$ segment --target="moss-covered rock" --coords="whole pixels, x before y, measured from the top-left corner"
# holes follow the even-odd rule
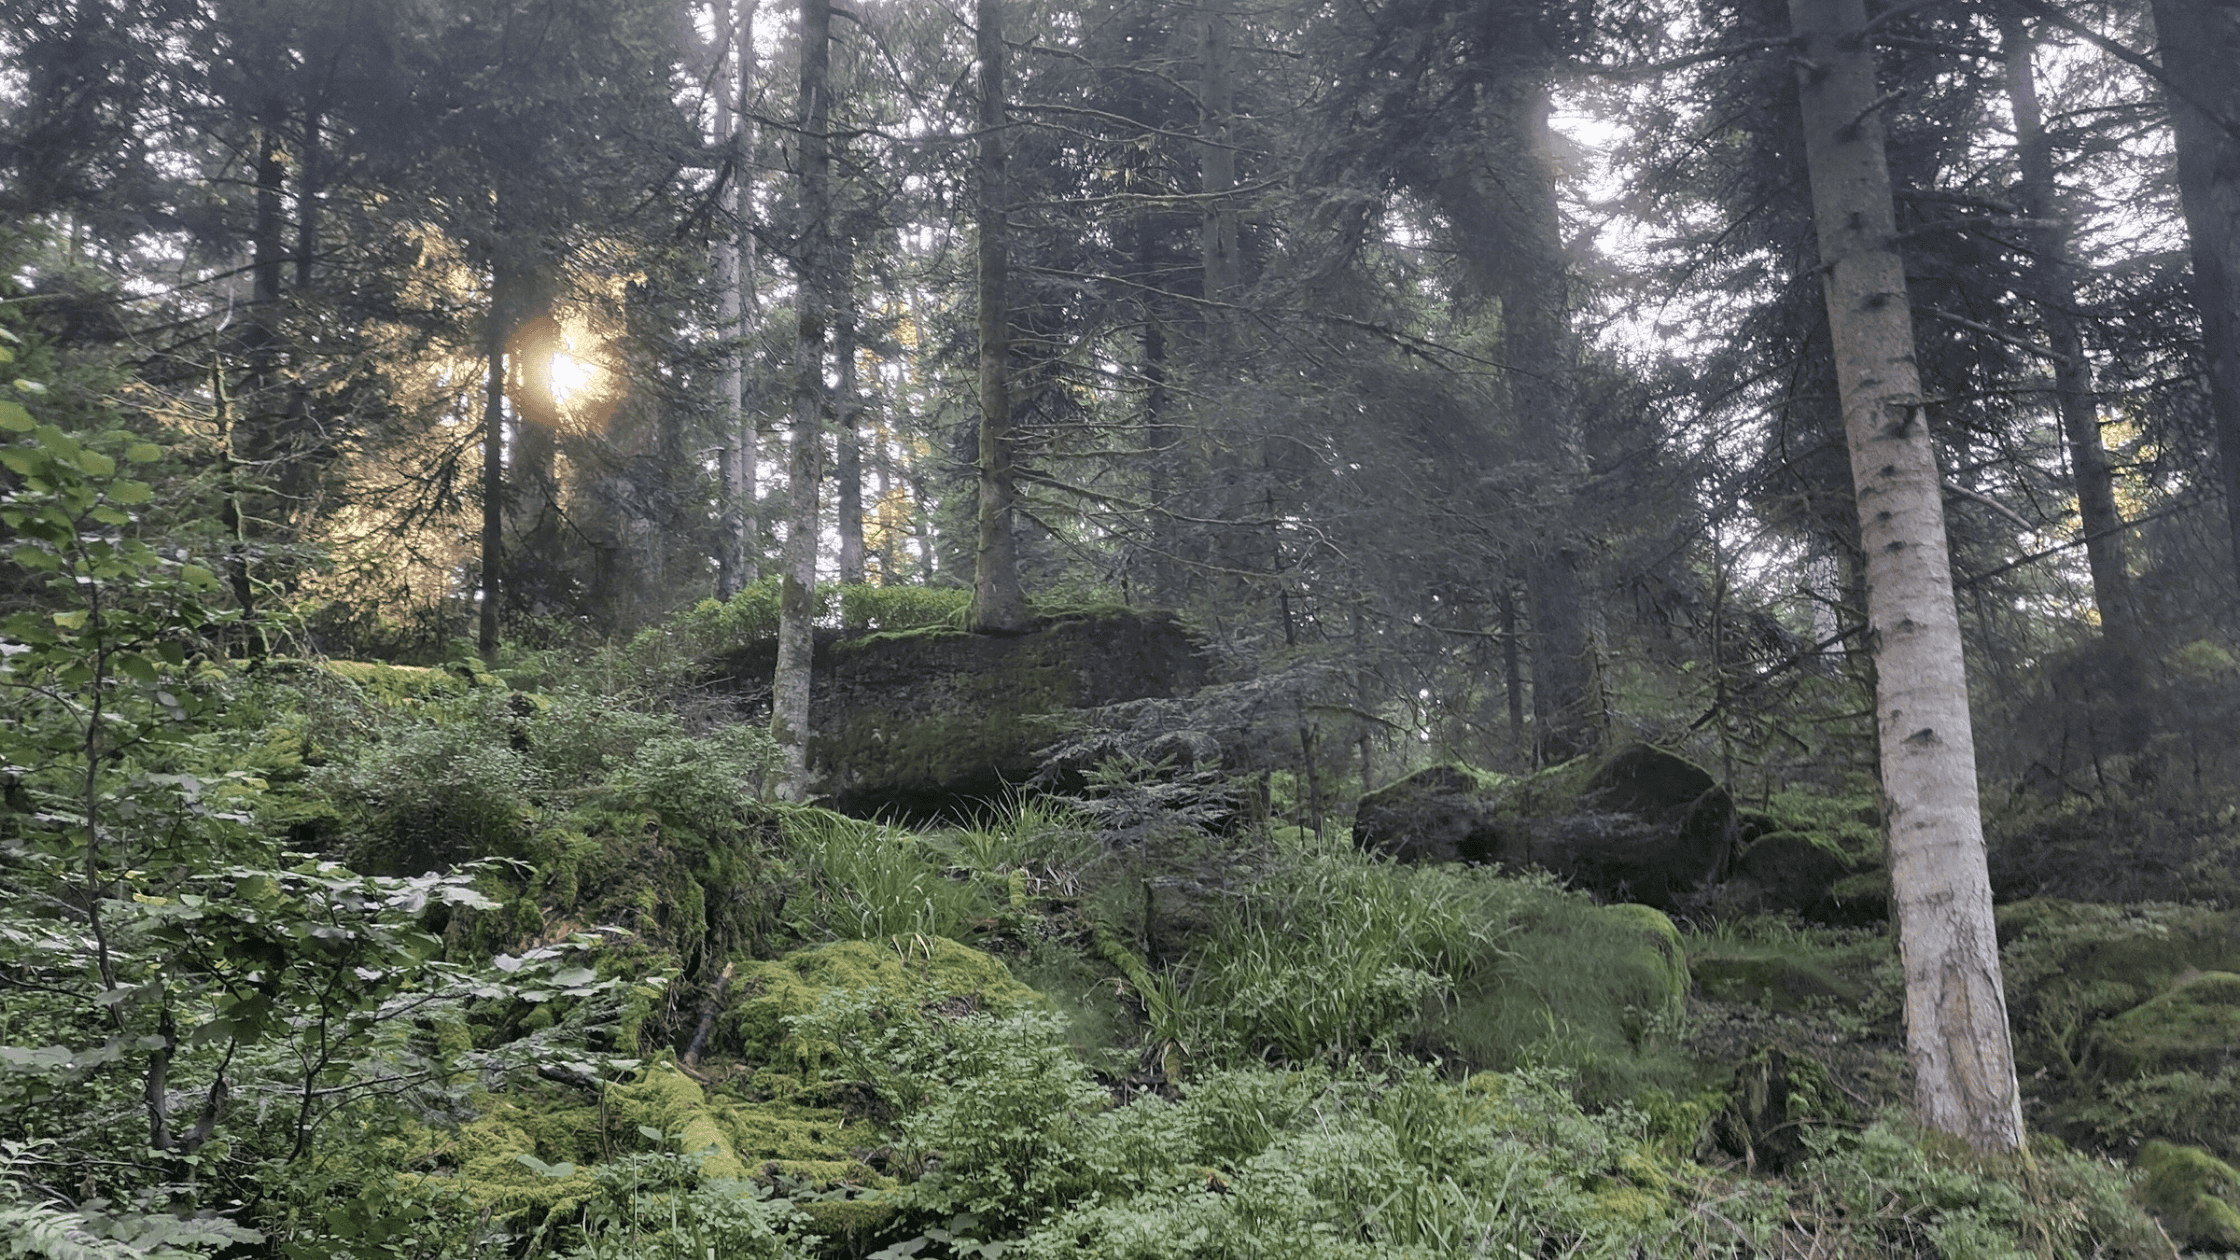
[[[1026,636],[997,637],[938,627],[863,635],[819,636],[811,701],[819,716],[810,749],[816,792],[839,810],[859,817],[926,818],[982,811],[1037,769],[1036,753],[1056,737],[1056,719],[1073,710],[1137,699],[1186,695],[1207,682],[1210,670],[1197,641],[1172,614],[1101,608],[1047,616]],[[720,666],[750,714],[767,712],[775,645],[767,642],[740,646]]]
[[[2137,1164],[2146,1175],[2140,1189],[2141,1197],[2174,1238],[2189,1247],[2230,1251],[2240,1247],[2240,1171],[2197,1147],[2154,1141],[2143,1146]]]
[[[800,951],[774,961],[740,961],[723,1022],[726,1048],[748,1062],[767,1064],[806,1076],[819,1069],[832,1048],[794,1037],[786,1022],[789,1017],[809,1015],[830,999],[847,996],[890,1011],[935,1010],[956,1014],[979,1009],[1004,1014],[1041,1002],[1039,994],[1014,980],[1001,962],[987,954],[945,938],[933,937],[884,944],[844,941]]]
[[[2186,1071],[2215,1073],[2240,1053],[2240,973],[2210,972],[2187,978],[2176,987],[2100,1024],[2096,1041],[2110,1070],[2124,1075]]]
[[[2159,996],[2193,975],[2206,972],[2240,973],[2240,913],[2206,907],[2159,905],[2106,905],[2040,898],[1997,907],[1996,916],[2011,1001],[2032,1015],[2058,1007],[2088,1022],[2110,1017]]]
[[[330,660],[318,662],[318,667],[328,675],[354,684],[369,698],[386,707],[421,704],[438,697],[462,695],[477,689],[506,691],[507,683],[476,665],[463,664],[444,668],[422,667],[367,661]]]
[[[481,1098],[477,1115],[423,1158],[448,1168],[468,1200],[497,1218],[533,1227],[575,1208],[596,1193],[595,1179],[587,1164],[598,1157],[602,1135],[597,1104],[542,1088],[520,1094]]]
[[[1652,907],[1635,902],[1604,907],[1604,913],[1619,923],[1634,927],[1642,940],[1654,950],[1663,974],[1662,999],[1657,1008],[1661,1014],[1676,1015],[1684,1011],[1692,983],[1690,959],[1677,928],[1669,917]]]
[[[1651,906],[1596,906],[1581,894],[1550,891],[1514,908],[1500,961],[1460,985],[1428,1033],[1441,1055],[1481,1070],[1503,1071],[1529,1064],[1557,1066],[1577,1072],[1584,1096],[1613,1101],[1644,1088],[1691,1090],[1699,1077],[1666,1035],[1684,1011],[1690,987],[1688,957],[1670,920]]]
[[[1757,839],[1742,850],[1735,863],[1735,879],[1749,881],[1759,892],[1758,912],[1790,912],[1820,920],[1826,918],[1825,904],[1837,883],[1852,872],[1852,864],[1836,846],[1806,832],[1777,831]]]
[[[1862,995],[1859,989],[1807,953],[1775,944],[1698,945],[1690,960],[1697,989],[1708,999],[1748,1004],[1779,1012],[1796,1013],[1819,1001],[1856,1002]]]
[[[557,1213],[564,1216],[595,1194],[596,1165],[619,1155],[665,1149],[696,1158],[703,1179],[793,1178],[840,1201],[850,1189],[876,1190],[893,1184],[865,1165],[854,1151],[878,1145],[879,1137],[867,1124],[849,1119],[838,1110],[772,1100],[752,1101],[709,1092],[670,1062],[644,1068],[634,1081],[608,1083],[597,1098],[543,1086],[479,1099],[476,1117],[421,1158],[447,1168],[469,1200],[497,1217],[532,1227]]]
[[[648,1129],[667,1136],[684,1154],[698,1158],[703,1178],[745,1179],[747,1171],[724,1128],[711,1115],[703,1088],[669,1064],[657,1064],[643,1071],[637,1082],[609,1084],[604,1099],[613,1120],[602,1127],[628,1126],[633,1129]]]
[[[1506,842],[1517,834],[1500,824],[1501,810],[1495,796],[1501,779],[1459,764],[1442,764],[1424,768],[1361,797],[1354,814],[1353,837],[1357,846],[1408,862],[1472,861],[1520,863],[1525,856],[1520,847],[1512,851]]]
[[[1356,845],[1410,862],[1464,861],[1545,868],[1606,899],[1673,909],[1726,872],[1739,830],[1732,798],[1704,769],[1667,750],[1633,745],[1600,762],[1582,758],[1528,777],[1491,776],[1459,766],[1434,766],[1364,797],[1357,809],[1354,837]]]

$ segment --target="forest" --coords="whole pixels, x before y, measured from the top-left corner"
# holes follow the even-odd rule
[[[0,0],[0,1252],[25,1257],[767,1258],[2155,1257],[2240,1251],[2240,6],[2204,0]]]

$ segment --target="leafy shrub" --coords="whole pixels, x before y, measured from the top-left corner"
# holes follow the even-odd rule
[[[840,622],[848,630],[895,631],[932,628],[963,629],[972,594],[966,589],[917,586],[877,586],[860,584],[837,587]]]
[[[518,747],[519,721],[506,694],[479,690],[469,696],[431,707],[424,719],[354,749],[315,774],[312,781],[358,819],[356,834],[345,842],[345,859],[366,870],[415,873],[482,857],[520,855],[529,835],[534,793],[544,778]]]
[[[941,1216],[969,1213],[988,1226],[1007,1231],[1077,1200],[1094,1190],[1086,1120],[1110,1105],[1109,1095],[1091,1082],[1067,1046],[1064,1022],[1051,1014],[1028,1011],[1001,1018],[986,1014],[908,1025],[938,1044],[916,1052],[929,1061],[923,1073],[940,1086],[903,1126],[906,1149],[930,1170],[909,1189],[908,1201]]]
[[[1255,1255],[1355,1258],[1539,1254],[1715,1254],[1704,1221],[1687,1213],[1687,1187],[1646,1155],[1625,1116],[1598,1120],[1580,1113],[1560,1080],[1526,1075],[1443,1083],[1421,1069],[1389,1078],[1242,1070],[1208,1076],[1172,1104],[1145,1098],[1095,1121],[1100,1194],[1051,1217],[1022,1240],[1028,1257],[1169,1260]],[[1748,1220],[1752,1202],[1722,1205]]]
[[[665,732],[644,740],[627,759],[610,759],[611,784],[630,793],[673,825],[705,828],[713,821],[736,815],[744,802],[763,797],[778,762],[777,748],[765,728],[736,723],[700,736]]]
[[[2037,1140],[2028,1159],[1981,1157],[1941,1139],[1926,1139],[1905,1121],[1886,1119],[1856,1131],[1828,1126],[1808,1132],[1805,1140],[1816,1152],[1800,1174],[1802,1204],[1794,1219],[1817,1234],[1813,1249],[1840,1256],[1906,1256],[1952,1260],[2003,1257],[2167,1256],[2168,1244],[2128,1197],[2130,1175],[2109,1164],[2070,1151],[2050,1139]]]
[[[810,1239],[799,1236],[807,1220],[788,1199],[772,1197],[771,1187],[751,1181],[705,1177],[697,1152],[667,1150],[626,1155],[599,1165],[593,1176],[594,1192],[579,1209],[571,1230],[580,1241],[561,1254],[562,1260],[784,1260],[812,1254]],[[550,1169],[556,1176],[572,1175],[573,1167],[561,1166]],[[663,1137],[657,1131],[647,1130],[649,1140]]]

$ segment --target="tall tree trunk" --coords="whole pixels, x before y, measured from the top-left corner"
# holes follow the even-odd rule
[[[836,363],[834,413],[836,432],[834,469],[839,582],[852,585],[864,583],[866,552],[864,532],[862,449],[860,425],[862,412],[858,376],[857,306],[854,289],[854,252],[844,244],[835,250],[833,305],[833,335]]]
[[[1496,279],[1501,302],[1503,355],[1514,366],[1507,381],[1516,423],[1533,457],[1547,467],[1553,499],[1566,505],[1588,469],[1577,398],[1578,347],[1570,323],[1567,252],[1563,242],[1554,168],[1549,89],[1544,74],[1535,68],[1520,71],[1499,84],[1504,98],[1497,113],[1512,162],[1503,213],[1509,229]],[[1569,510],[1549,513],[1523,564],[1531,637],[1536,756],[1545,763],[1564,760],[1601,746],[1605,721],[1599,650],[1581,571],[1586,560]]]
[[[2164,71],[2175,89],[2170,105],[2177,156],[2180,199],[2191,242],[2194,298],[2203,322],[2203,351],[2216,429],[2236,575],[2240,579],[2240,140],[2233,131],[2240,123],[2240,18],[2220,0],[2154,0],[2152,8]]]
[[[514,404],[514,423],[508,469],[507,513],[511,543],[506,558],[504,580],[515,605],[535,617],[551,616],[564,609],[564,568],[559,487],[558,405],[552,371],[552,355],[559,345],[549,303],[524,297],[508,341],[507,376]]]
[[[253,136],[256,145],[254,210],[251,231],[251,298],[249,316],[238,342],[246,360],[247,374],[228,406],[227,462],[237,483],[223,501],[220,520],[232,542],[227,569],[231,588],[245,621],[253,621],[256,611],[255,553],[258,541],[267,535],[262,518],[271,511],[269,490],[284,455],[280,431],[283,417],[276,403],[282,344],[283,273],[286,260],[284,205],[285,155],[280,125],[285,106],[274,100],[261,109]],[[246,468],[246,480],[258,484],[255,493],[238,484]],[[253,640],[243,646],[253,655],[262,650]]]
[[[980,99],[977,200],[979,385],[981,412],[978,440],[978,492],[974,590],[968,621],[973,632],[1011,634],[1027,631],[1029,623],[1018,573],[1013,522],[1016,490],[1013,466],[1008,289],[1006,58],[1001,21],[1001,0],[975,0]]]
[[[2061,219],[2050,144],[2043,127],[2032,58],[2034,45],[2019,20],[2010,20],[2002,26],[2007,79],[2015,124],[2018,162],[2021,174],[2018,201],[2025,217],[2047,225],[2033,229],[2035,296],[2051,347],[2059,357],[2054,364],[2056,400],[2075,487],[2095,601],[2105,639],[2125,657],[2135,656],[2137,632],[2130,596],[2121,517],[2115,501],[2112,475],[2101,439],[2092,371],[2075,315],[2076,285],[2070,250],[2070,234]]]
[[[1201,31],[1199,99],[1202,209],[1201,247],[1209,347],[1216,360],[1223,354],[1228,319],[1221,307],[1232,301],[1242,278],[1235,208],[1227,198],[1236,188],[1236,155],[1232,130],[1235,90],[1231,65],[1232,35],[1229,15],[1217,2],[1206,10]]]
[[[816,568],[822,452],[821,418],[825,403],[824,364],[829,293],[829,47],[831,10],[829,0],[801,0],[799,102],[801,219],[803,226],[797,294],[796,367],[791,418],[787,528],[782,560],[778,653],[773,676],[771,733],[780,753],[779,794],[787,800],[807,800],[809,793],[808,745],[811,729],[810,695],[813,666]]]
[[[757,0],[739,0],[735,20],[730,0],[718,0],[719,23],[715,88],[715,126],[730,148],[730,175],[721,201],[728,221],[714,246],[722,337],[726,339],[719,381],[718,420],[720,440],[719,496],[718,596],[726,599],[758,577],[753,544],[756,531],[755,485],[759,452],[756,427],[744,403],[744,335],[752,306],[753,237],[748,225],[752,211],[747,172],[750,168],[747,94],[751,89],[755,59],[753,23]]]
[[[1841,398],[1867,562],[1868,614],[1877,678],[1878,741],[1905,986],[1908,1052],[1920,1120],[1983,1151],[2018,1151],[2023,1131],[1984,854],[1967,688],[1943,516],[1941,487],[1919,385],[1905,279],[1895,247],[1896,231],[1863,0],[1790,0],[1813,202]]]
[[[502,318],[504,290],[501,285],[494,285],[485,349],[486,384],[483,417],[482,517],[480,547],[480,578],[477,647],[484,664],[494,663],[499,642],[500,573],[503,561],[502,541],[504,512],[503,423],[506,370],[506,321]]]
[[[1528,766],[1532,759],[1526,740],[1524,708],[1525,694],[1521,661],[1514,579],[1504,575],[1501,581],[1497,601],[1501,638],[1503,679],[1509,734],[1509,751],[1513,766]]]
[[[1204,581],[1216,608],[1215,625],[1256,605],[1251,579],[1263,570],[1254,530],[1245,525],[1260,498],[1249,455],[1231,434],[1235,405],[1225,395],[1225,384],[1237,381],[1238,329],[1233,310],[1244,280],[1234,199],[1238,176],[1234,126],[1236,89],[1233,61],[1233,26],[1227,0],[1215,0],[1203,10],[1198,32],[1197,130],[1201,203],[1199,233],[1202,341],[1193,405],[1198,439],[1205,456],[1207,497],[1196,514],[1209,522],[1210,545],[1200,550],[1209,568]]]

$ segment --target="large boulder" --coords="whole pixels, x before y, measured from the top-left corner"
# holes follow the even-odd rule
[[[1461,861],[1547,869],[1604,898],[1675,909],[1724,875],[1735,848],[1738,826],[1732,797],[1706,771],[1674,753],[1635,745],[1598,764],[1581,761],[1522,778],[1492,775],[1451,766],[1432,767],[1364,797],[1356,810],[1355,844],[1409,862]]]
[[[1742,845],[1732,867],[1730,884],[1723,902],[1733,910],[1750,913],[1792,912],[1815,922],[1830,922],[1844,917],[1836,891],[1840,883],[1854,873],[1854,863],[1811,834],[1794,831],[1774,831]]]
[[[1457,765],[1438,765],[1421,770],[1362,797],[1356,807],[1353,836],[1357,845],[1409,863],[1466,862],[1497,862],[1502,859],[1511,828],[1503,828],[1498,790],[1498,776],[1484,776]]]
[[[1036,751],[1052,742],[1069,713],[1132,700],[1189,695],[1210,680],[1202,645],[1171,614],[1112,608],[1049,617],[1024,636],[991,636],[941,628],[863,634],[819,633],[812,677],[810,761],[815,795],[835,809],[855,816],[912,819],[965,815],[986,809],[1037,770]],[[723,670],[750,716],[768,713],[775,643],[749,643],[723,659]]]

